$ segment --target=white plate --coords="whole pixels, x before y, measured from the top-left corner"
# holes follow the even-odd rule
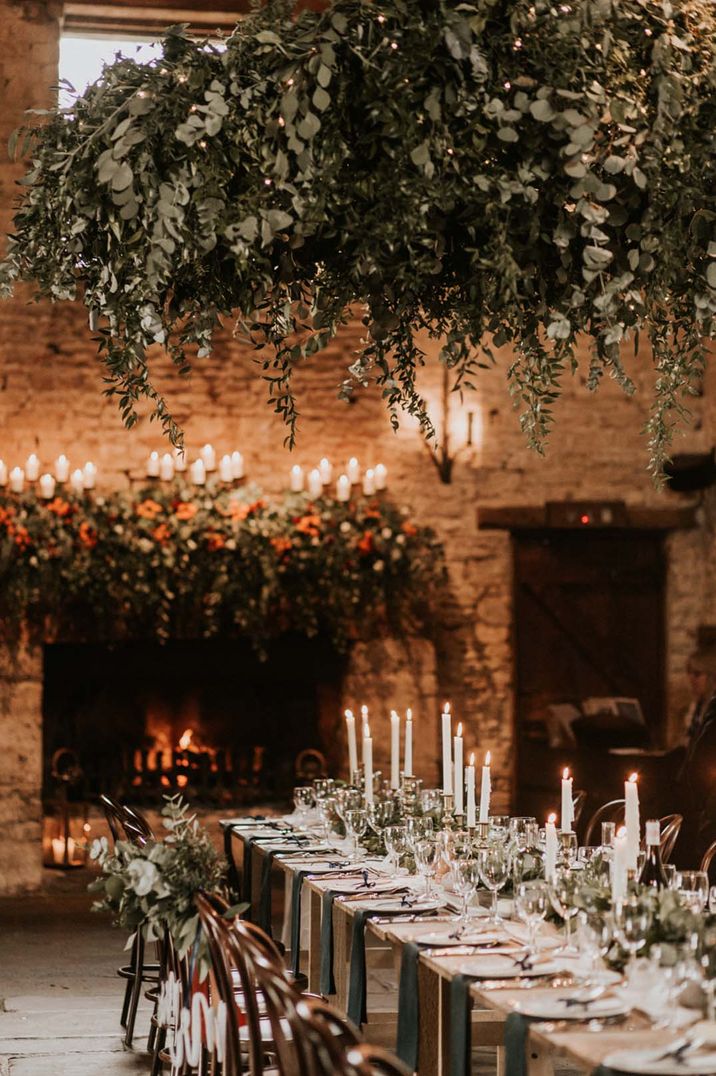
[[[330,885],[331,889],[337,892],[356,896],[363,895],[369,900],[373,895],[378,895],[386,891],[394,891],[398,887],[394,881],[369,876],[369,886],[362,885],[362,878],[359,873],[348,878],[339,878],[332,882],[329,875],[326,880]],[[338,869],[336,873],[340,874],[342,870]]]
[[[493,932],[466,929],[459,937],[455,937],[456,925],[448,925],[444,928],[420,935],[415,940],[419,945],[432,946],[493,945],[498,944],[504,940],[497,934]]]
[[[527,977],[531,978],[551,975],[563,971],[563,966],[555,960],[538,958],[537,962],[526,969],[516,963],[517,957],[505,955],[496,955],[484,954],[466,960],[457,969],[459,973],[481,978],[500,979]]]
[[[503,924],[504,933],[509,937],[520,942],[526,943],[530,934],[527,929],[523,924],[509,921]],[[550,934],[544,934],[538,931],[536,941],[538,951],[561,948],[565,942],[561,937]]]
[[[713,1076],[716,1072],[716,1052],[701,1052],[688,1056],[681,1062],[676,1062],[672,1059],[659,1062],[654,1060],[656,1050],[651,1048],[647,1050],[620,1050],[608,1055],[603,1061],[603,1065],[623,1073],[637,1074],[644,1076]]]
[[[439,901],[416,898],[406,895],[410,903],[404,904],[400,897],[390,900],[379,900],[373,901],[368,895],[367,900],[370,904],[369,911],[376,911],[382,914],[420,914],[437,910],[441,907]]]
[[[585,1006],[569,1005],[570,995],[558,995],[547,997],[532,997],[519,1000],[515,1007],[516,1011],[526,1016],[550,1020],[565,1020],[573,1019],[581,1021],[615,1016],[626,1015],[630,1010],[621,998],[613,997],[599,998]]]

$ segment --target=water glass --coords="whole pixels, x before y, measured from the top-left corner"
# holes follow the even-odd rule
[[[364,809],[347,809],[344,814],[344,820],[347,834],[352,841],[352,849],[350,858],[356,863],[360,858],[359,847],[359,839],[365,834],[367,827],[367,817]]]
[[[363,794],[361,790],[351,787],[344,787],[336,790],[334,799],[336,812],[343,821],[345,821],[344,815],[346,810],[351,809],[361,809],[363,805]]]
[[[536,844],[539,830],[536,818],[528,816],[510,817],[509,828],[509,832],[511,840],[517,849],[521,851]]]
[[[510,826],[510,815],[491,815],[489,818],[490,834],[496,838],[501,836],[504,837]]]
[[[390,825],[385,828],[383,832],[383,838],[388,854],[389,862],[393,873],[398,873],[400,866],[400,859],[405,853],[407,849],[406,831],[404,826]]]
[[[473,857],[456,859],[452,864],[453,885],[457,895],[461,897],[462,902],[461,911],[457,920],[466,927],[469,916],[469,904],[479,885],[480,880],[479,861]]]
[[[428,817],[435,821],[436,825],[439,824],[442,818],[444,803],[442,789],[425,789],[420,792],[419,802],[423,816]]]
[[[431,877],[434,875],[438,856],[438,846],[433,836],[415,839],[413,846],[413,851],[418,872],[425,880],[425,897],[430,897],[431,891]]]
[[[598,979],[600,960],[606,957],[613,943],[615,934],[615,927],[613,917],[599,912],[591,912],[584,910],[579,910],[577,918],[577,940],[579,951],[591,960],[592,968],[589,979]]]
[[[414,851],[414,846],[416,841],[432,835],[434,827],[433,819],[429,817],[410,817],[405,820],[406,839],[409,850]]]
[[[565,922],[565,942],[564,951],[573,952],[577,949],[573,944],[571,924],[579,909],[575,903],[576,890],[580,881],[579,872],[574,873],[565,867],[558,867],[548,884],[549,895],[553,907]]]
[[[640,905],[638,900],[626,900],[618,907],[615,918],[616,936],[622,947],[628,951],[630,962],[633,962],[637,952],[646,944],[646,936],[650,926],[651,918],[649,912]]]
[[[392,822],[395,811],[395,805],[393,799],[377,799],[371,804],[367,805],[367,817],[370,827],[378,836],[384,828]]]
[[[537,932],[541,921],[545,918],[548,908],[549,898],[546,883],[539,881],[521,882],[515,889],[515,909],[517,916],[527,925],[529,950],[532,954],[536,949]]]
[[[494,840],[481,850],[479,856],[479,870],[482,881],[491,894],[491,906],[490,917],[493,924],[502,922],[498,913],[498,892],[505,884],[509,875],[510,859],[506,843],[499,840]]]
[[[298,786],[293,789],[293,801],[297,818],[298,827],[302,829],[305,828],[309,813],[314,805],[314,794],[313,789],[309,786]]]
[[[707,873],[703,871],[690,871],[677,871],[675,875],[674,887],[678,892],[682,905],[697,914],[702,913],[709,898],[709,881]]]

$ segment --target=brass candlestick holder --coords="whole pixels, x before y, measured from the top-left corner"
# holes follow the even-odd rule
[[[418,811],[418,802],[421,780],[413,775],[408,775],[401,772],[401,781],[399,793],[399,798],[402,810],[405,816],[415,816]]]

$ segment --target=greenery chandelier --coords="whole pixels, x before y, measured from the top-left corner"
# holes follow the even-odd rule
[[[240,23],[223,50],[191,39],[181,27],[166,32],[163,58],[148,65],[120,58],[70,107],[49,112],[41,126],[21,133],[17,151],[32,158],[0,282],[7,292],[18,279],[34,281],[41,297],[84,300],[125,422],[135,422],[137,400],[147,396],[172,439],[181,439],[167,402],[152,384],[148,347],[163,344],[182,373],[195,353],[206,356],[222,318],[238,314],[240,328],[260,356],[276,410],[285,416],[293,440],[297,413],[291,387],[292,370],[321,351],[356,309],[364,316],[365,340],[340,389],[344,398],[372,380],[380,385],[394,424],[401,406],[430,426],[415,378],[424,360],[419,332],[442,338],[441,360],[454,371],[456,386],[471,386],[481,365],[497,361],[491,349],[509,343],[514,356],[507,374],[530,443],[542,446],[565,371],[576,370],[575,344],[582,333],[594,344],[585,376],[593,389],[606,373],[633,392],[625,343],[649,335],[655,372],[649,436],[652,467],[661,468],[673,425],[704,373],[704,339],[713,335],[716,303],[716,13],[710,0],[390,0],[338,0],[324,11],[291,16],[289,4],[272,2]]]

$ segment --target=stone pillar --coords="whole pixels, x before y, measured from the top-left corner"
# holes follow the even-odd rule
[[[21,649],[16,655],[3,648],[0,652],[0,893],[6,894],[39,886],[42,878],[41,821],[42,751],[42,653],[40,649]]]

